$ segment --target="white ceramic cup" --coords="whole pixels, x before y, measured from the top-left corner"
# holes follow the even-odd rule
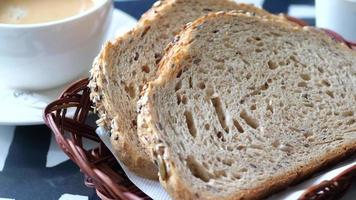
[[[88,76],[93,60],[100,50],[102,44],[110,23],[113,9],[113,4],[111,0],[97,0],[94,7],[85,12],[79,14],[62,20],[45,23],[35,24],[16,25],[12,24],[0,24],[0,87],[28,90],[41,90],[53,88],[70,82],[84,75]]]
[[[317,27],[326,28],[334,31],[338,33],[347,39],[350,40],[356,41],[356,0],[316,0],[315,5],[316,3],[316,23]]]

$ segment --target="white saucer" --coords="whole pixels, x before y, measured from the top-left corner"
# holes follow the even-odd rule
[[[45,91],[36,92],[18,91],[8,89],[0,88],[0,125],[33,125],[44,124],[42,116],[43,111],[47,104],[55,100],[60,94],[67,86],[63,86],[58,88]],[[111,39],[118,35],[123,33],[129,30],[136,24],[137,20],[125,13],[117,9],[115,9],[113,13],[113,19],[109,29],[107,39]]]

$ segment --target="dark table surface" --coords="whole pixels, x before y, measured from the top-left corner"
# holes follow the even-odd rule
[[[78,167],[72,162],[64,157],[53,166],[48,162],[53,163],[52,156],[61,157],[57,155],[59,150],[54,141],[50,130],[44,125],[36,126],[14,126],[0,127],[0,158],[0,199],[5,198],[20,200],[50,200],[54,199],[71,200],[99,199],[96,195],[94,190],[84,186],[83,181],[83,176],[79,171]],[[314,24],[314,0],[241,0],[241,2],[255,2],[261,5],[270,12],[277,13],[289,13],[305,20],[312,25]],[[156,1],[153,0],[121,0],[114,3],[115,7],[127,13],[137,19]]]

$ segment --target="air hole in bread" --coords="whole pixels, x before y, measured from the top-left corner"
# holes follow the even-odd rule
[[[209,124],[205,124],[204,127],[204,129],[208,131],[209,129],[210,131],[210,125]]]
[[[237,145],[237,150],[240,150],[238,151],[242,150],[246,148],[245,146],[239,145],[238,147]]]
[[[204,82],[199,82],[198,85],[199,88],[203,90],[204,90],[206,86]]]
[[[208,145],[209,140],[204,140],[203,143],[205,146]]]
[[[218,171],[214,171],[214,176],[215,174],[214,178],[222,177],[226,177],[226,171],[224,170],[216,170]]]
[[[207,169],[195,159],[196,158],[192,156],[188,156],[186,160],[187,166],[191,172],[193,176],[200,179],[205,182],[207,182],[213,177],[215,177],[210,173],[209,173]]]
[[[303,135],[305,138],[309,138],[309,137],[313,136],[313,133],[312,133],[308,131],[304,131],[303,134]]]
[[[263,50],[259,48],[256,48],[255,51],[256,53],[260,53],[264,51]]]
[[[259,122],[257,120],[250,116],[244,111],[243,110],[240,114],[240,116],[246,123],[246,124],[250,126],[251,128],[256,129],[259,127]]]
[[[223,58],[219,58],[221,57],[217,58],[212,58],[215,62],[222,63],[222,64],[225,63],[225,59]],[[225,69],[225,66],[223,65],[217,65],[216,68],[219,69]]]
[[[181,99],[182,102],[185,106],[187,104],[188,100],[188,99],[184,94]]]
[[[232,152],[234,151],[234,148],[230,146],[228,146],[227,145],[226,150]]]
[[[192,77],[189,77],[189,88],[193,88],[193,84]]]
[[[262,90],[263,90],[263,91],[268,89],[269,87],[268,83],[267,82],[259,88]]]
[[[301,95],[303,99],[308,100],[310,97],[311,96],[307,93],[302,93],[302,95]]]
[[[356,121],[355,119],[350,119],[352,120],[347,121],[345,124],[349,126],[354,124]]]
[[[155,59],[155,63],[158,64],[162,58],[162,55],[159,53],[155,53],[154,55]]]
[[[180,78],[183,72],[183,70],[180,70],[177,74],[176,78]]]
[[[261,95],[261,90],[257,90],[253,91],[250,95],[252,96]]]
[[[137,121],[136,120],[132,120],[131,122],[131,126],[134,128],[138,127],[137,126]]]
[[[314,142],[315,140],[315,138],[314,137],[310,137],[306,140],[309,142]]]
[[[175,90],[176,92],[182,88],[182,81],[181,80],[177,82],[175,86]]]
[[[271,144],[274,148],[279,148],[277,147],[281,144],[280,143],[278,140],[274,140]]]
[[[342,113],[342,116],[345,117],[350,117],[354,115],[354,112],[352,111],[346,111]]]
[[[320,68],[322,67],[317,67],[317,68],[320,73],[324,73],[324,69]]]
[[[224,71],[225,69],[225,65],[216,65],[215,69],[216,67],[216,69]]]
[[[337,125],[337,127],[339,127],[343,125],[343,123],[342,122],[338,122]]]
[[[150,73],[150,67],[149,69],[148,65],[143,65],[141,69],[142,69],[142,71],[146,73]]]
[[[182,98],[181,100],[181,96],[178,92],[176,95],[177,100],[177,104],[180,105]]]
[[[321,83],[326,86],[329,87],[331,86],[330,82],[326,80],[322,80]]]
[[[290,64],[290,61],[287,59],[285,62],[284,60],[279,62],[278,64],[281,66],[285,66]]]
[[[213,10],[209,8],[203,8],[202,10],[206,12],[212,12]]]
[[[278,68],[278,64],[270,60],[270,61],[267,62],[269,69],[273,70]]]
[[[329,110],[326,114],[327,116],[331,116],[332,114],[331,110],[330,112]]]
[[[193,63],[197,65],[201,62],[201,59],[199,58],[195,59],[194,58]]]
[[[232,49],[234,47],[229,43],[225,42],[224,45],[225,48]]]
[[[296,63],[298,63],[299,62],[295,55],[291,55],[289,58],[290,60]]]
[[[263,150],[263,147],[260,145],[255,144],[251,144],[249,147],[253,149]]]
[[[233,119],[233,123],[237,130],[241,133],[245,132],[244,131],[244,130],[238,121],[239,120]]]
[[[139,57],[139,53],[137,52],[135,52],[134,60],[137,61]]]
[[[242,178],[241,175],[237,174],[234,173],[232,176],[233,181],[234,180],[238,180]]]
[[[256,110],[256,105],[254,104],[250,106],[250,110]]]
[[[246,41],[246,42],[251,44],[252,43],[255,41],[251,38],[247,38]]]
[[[262,42],[260,42],[255,45],[261,47],[264,46],[264,43]]]
[[[223,164],[229,166],[233,166],[231,165],[235,162],[233,161],[235,160],[227,158],[223,160],[222,161]]]
[[[124,89],[131,99],[134,99],[136,95],[134,83],[130,83],[127,87],[127,85],[125,85]]]
[[[299,87],[307,87],[307,83],[305,82],[300,82],[296,85]]]
[[[326,94],[332,98],[334,98],[334,93],[332,91],[328,90],[327,89]]]
[[[193,138],[195,138],[197,134],[197,132],[193,117],[191,112],[187,111],[184,112],[184,113],[186,121],[187,126],[190,134]]]
[[[226,142],[226,140],[223,133],[219,131],[217,133],[218,140],[219,138],[222,142]]]
[[[251,167],[256,169],[257,167],[255,164],[251,163],[249,163],[249,167],[250,165]],[[254,158],[254,156],[248,155],[252,158]]]
[[[307,81],[311,80],[311,78],[309,74],[301,74],[300,76],[303,80]]]
[[[246,168],[242,168],[238,171],[241,172],[247,172],[249,170]]]
[[[252,38],[256,41],[261,41],[262,39],[260,37],[256,36]]]
[[[247,81],[248,80],[252,77],[251,73],[247,73],[246,76]]]
[[[303,104],[306,108],[307,107],[313,108],[314,106],[314,104],[312,103],[305,103]]]
[[[250,66],[251,64],[245,59],[241,59],[246,65]]]
[[[221,125],[221,127],[226,131],[224,132],[229,132],[229,129],[226,123],[226,119],[224,111],[222,107],[222,105],[220,97],[214,97],[216,98],[212,98],[211,101],[215,109],[216,114]]]

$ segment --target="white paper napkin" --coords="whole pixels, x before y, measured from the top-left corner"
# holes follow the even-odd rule
[[[129,179],[142,191],[153,199],[156,200],[169,200],[171,199],[167,193],[165,191],[158,181],[154,181],[140,177],[135,174],[128,169],[118,158],[113,151],[110,141],[109,132],[102,128],[98,128],[96,132],[105,144],[115,156],[122,168],[125,172]]]
[[[356,164],[356,157],[341,163],[324,174],[320,174],[314,177],[295,186],[289,188],[283,192],[274,195],[268,198],[268,200],[294,200],[298,198],[303,192],[307,188],[312,185],[319,183],[324,180],[329,180],[333,178],[346,169]],[[153,181],[140,177],[136,175],[132,172],[116,157],[116,158],[130,180],[141,190],[150,197],[155,200],[169,200],[171,199],[163,188],[158,181]],[[109,133],[103,128],[98,128],[97,133],[105,144],[110,150],[114,155],[110,141]],[[349,200],[354,199],[351,197],[356,197],[356,190],[350,190],[343,200]]]

